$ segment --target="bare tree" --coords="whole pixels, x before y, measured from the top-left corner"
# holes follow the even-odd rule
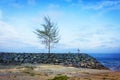
[[[35,34],[37,34],[39,39],[42,41],[42,44],[46,44],[45,45],[48,50],[49,55],[50,54],[51,48],[54,44],[59,42],[60,38],[58,28],[55,23],[53,23],[49,17],[44,17],[44,19],[45,23],[40,26],[43,26],[43,30],[37,29],[36,28]]]

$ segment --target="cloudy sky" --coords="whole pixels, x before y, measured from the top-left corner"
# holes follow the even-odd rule
[[[54,46],[54,48],[52,48],[52,52],[77,52],[78,47],[82,52],[89,53],[119,53],[120,51],[120,0],[0,0],[0,52],[48,52],[37,37],[37,35],[33,33],[37,28],[42,29],[42,28],[41,24],[44,23],[43,17],[47,15],[48,16],[50,17],[52,21],[56,23],[59,28],[60,32],[59,33],[61,37],[61,39],[59,43]]]

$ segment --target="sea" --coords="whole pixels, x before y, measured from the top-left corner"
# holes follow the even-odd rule
[[[114,53],[110,54],[101,54],[103,53],[99,54],[101,53],[97,54],[98,53],[94,54],[96,53],[92,54],[88,54],[95,58],[105,66],[109,68],[111,70],[116,71],[120,71],[120,53],[118,54]]]

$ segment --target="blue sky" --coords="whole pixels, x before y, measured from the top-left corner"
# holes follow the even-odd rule
[[[42,29],[42,28],[41,24],[44,23],[43,18],[46,15],[50,17],[53,22],[57,23],[58,28],[59,27],[61,39],[59,43],[54,46],[54,48],[52,48],[52,52],[77,52],[78,47],[82,52],[89,53],[119,53],[120,51],[120,0],[0,0],[0,52],[48,52],[37,37],[37,35],[33,33],[37,28]]]

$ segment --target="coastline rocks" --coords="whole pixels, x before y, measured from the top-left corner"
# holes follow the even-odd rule
[[[36,63],[41,64],[54,64],[68,66],[76,67],[80,68],[84,68],[99,69],[109,69],[104,66],[94,58],[89,55],[84,53],[78,54],[66,54],[68,53],[62,54],[58,54],[54,53],[53,55],[53,53],[49,54],[45,53],[46,54],[42,53],[0,53],[0,64],[22,64],[27,63],[38,64]]]

